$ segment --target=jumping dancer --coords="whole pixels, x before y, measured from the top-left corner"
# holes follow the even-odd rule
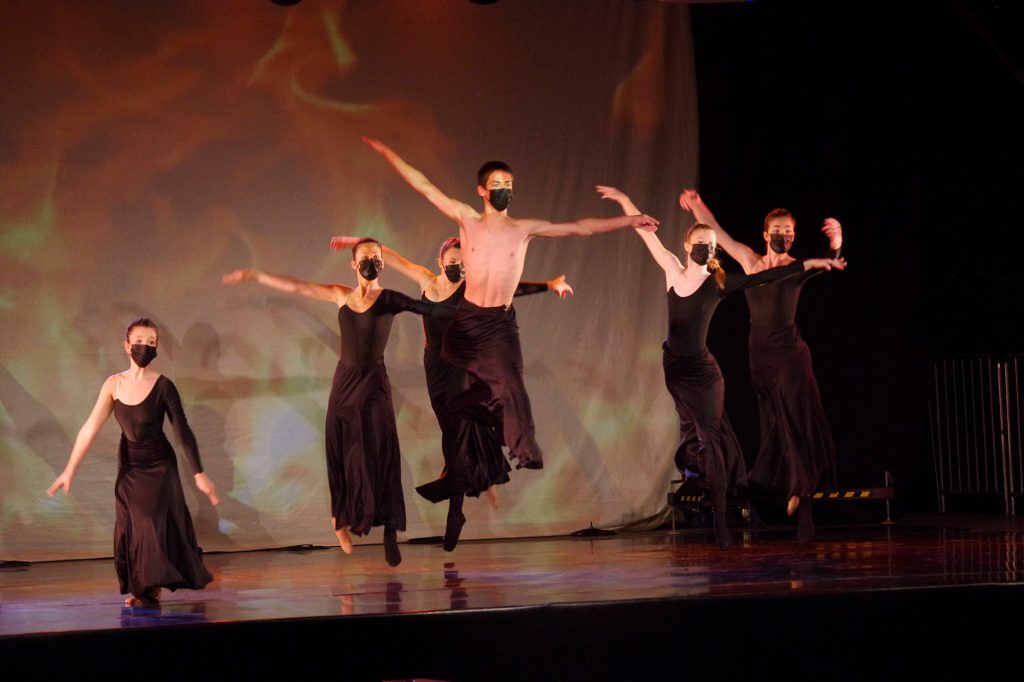
[[[331,496],[331,523],[343,551],[349,555],[353,550],[349,531],[358,535],[368,533],[372,526],[384,526],[384,546],[386,561],[392,566],[399,565],[401,557],[397,542],[397,531],[406,529],[406,515],[401,480],[399,441],[389,382],[383,357],[394,316],[407,310],[422,315],[446,314],[444,307],[411,299],[403,294],[382,288],[379,279],[383,266],[381,246],[376,240],[365,238],[358,241],[352,248],[352,267],[356,272],[358,283],[355,288],[337,284],[319,284],[255,270],[238,270],[223,277],[225,285],[251,281],[274,289],[336,304],[341,335],[340,357],[336,369],[328,402],[325,433],[328,479]]]
[[[726,274],[713,256],[716,246],[715,230],[698,222],[687,231],[684,240],[685,265],[652,234],[638,231],[655,260],[665,272],[669,322],[668,337],[663,346],[663,363],[666,385],[673,398],[680,421],[681,440],[675,455],[676,467],[687,477],[698,476],[712,504],[715,539],[723,550],[731,547],[731,539],[725,519],[727,489],[732,485],[741,486],[745,483],[745,468],[738,442],[724,414],[724,382],[717,362],[706,346],[707,331],[714,311],[724,297],[739,291],[814,269],[845,269],[845,260],[811,259],[749,275]],[[601,196],[618,202],[626,213],[635,214],[639,211],[626,195],[613,187],[597,186]]]
[[[175,454],[163,431],[164,416],[169,417],[179,443],[194,472],[195,485],[215,506],[219,502],[214,485],[203,471],[195,437],[188,424],[174,383],[148,366],[157,354],[159,335],[157,325],[145,317],[130,322],[125,334],[124,349],[130,361],[129,369],[106,378],[90,416],[79,431],[67,465],[47,491],[51,497],[62,488],[70,494],[73,479],[101,427],[112,412],[122,430],[118,454],[118,471],[115,486],[114,562],[122,594],[132,594],[124,603],[128,606],[158,604],[161,589],[201,589],[213,579],[204,565],[180,482]]]
[[[492,426],[473,421],[451,411],[449,405],[468,388],[468,379],[463,371],[447,362],[441,356],[442,338],[451,319],[442,317],[424,318],[424,367],[431,404],[442,432],[442,449],[445,465],[443,472],[437,480],[418,486],[417,492],[433,503],[448,499],[449,507],[443,546],[446,551],[453,551],[466,518],[461,510],[464,496],[477,497],[483,492],[488,493],[492,506],[497,505],[493,486],[507,482],[510,468],[501,448],[501,434]],[[383,247],[384,264],[419,284],[423,300],[455,306],[464,299],[466,287],[462,251],[458,238],[452,236],[441,244],[437,260],[441,273],[437,274],[423,266],[413,263],[388,247]],[[552,291],[562,298],[573,293],[563,276],[544,282],[521,282],[515,291],[516,296]],[[356,242],[359,238],[338,236],[331,240],[332,249],[341,250]]]
[[[459,225],[466,279],[465,296],[444,336],[442,355],[446,361],[468,373],[472,379],[471,387],[451,407],[458,412],[484,406],[502,426],[505,443],[519,468],[540,469],[543,465],[542,452],[535,439],[535,431],[529,400],[523,380],[523,363],[512,300],[521,276],[529,243],[536,237],[582,236],[629,227],[654,231],[658,221],[644,215],[610,219],[588,219],[558,224],[536,219],[514,219],[507,214],[513,188],[513,173],[507,165],[497,161],[484,164],[478,172],[476,190],[483,203],[482,214],[462,202],[449,198],[384,144],[374,139],[364,138],[365,142],[387,160],[406,182]]]
[[[797,513],[798,540],[809,542],[814,534],[810,496],[822,486],[835,486],[836,455],[831,432],[822,406],[808,346],[801,337],[795,318],[802,286],[815,272],[807,272],[802,275],[745,291],[750,315],[749,358],[752,382],[758,397],[760,425],[760,448],[748,479],[752,487],[770,492],[783,491],[787,497],[787,514]],[[789,252],[795,238],[795,218],[785,209],[773,209],[764,220],[765,254],[759,254],[731,237],[720,225],[696,191],[688,188],[680,196],[680,205],[693,213],[696,219],[713,227],[723,248],[750,274],[794,262]],[[835,218],[826,218],[821,229],[829,244],[828,257],[838,258],[842,244],[842,227]]]

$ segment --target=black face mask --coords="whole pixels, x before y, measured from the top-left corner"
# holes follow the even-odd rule
[[[690,256],[691,260],[698,265],[702,266],[707,264],[712,256],[712,252],[710,244],[704,243],[695,243],[691,245]]]
[[[371,281],[377,279],[382,269],[383,263],[378,259],[374,258],[372,259],[366,259],[362,260],[358,263],[357,270],[364,279]]]
[[[510,204],[512,197],[512,188],[503,188],[501,189],[493,189],[489,190],[489,201],[493,207],[499,211],[504,211]]]
[[[788,252],[792,245],[794,237],[781,234],[771,234],[769,237],[769,246],[771,250],[778,254],[783,254]]]
[[[137,366],[144,368],[150,364],[157,355],[157,351],[156,347],[145,344],[131,344],[131,356]]]
[[[455,264],[444,265],[444,273],[448,280],[453,283],[461,281],[464,276],[464,267],[462,263],[455,263]]]

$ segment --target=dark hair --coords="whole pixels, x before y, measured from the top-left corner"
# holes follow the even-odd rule
[[[129,341],[132,330],[137,327],[151,328],[157,332],[157,336],[159,337],[159,328],[150,318],[141,317],[130,322],[126,329],[125,336],[125,340]]]
[[[459,237],[450,237],[441,244],[439,249],[438,258],[439,260],[443,260],[445,253],[451,248],[461,248],[461,243]]]
[[[790,218],[795,226],[795,218],[791,212],[784,208],[775,208],[767,214],[764,220],[764,229],[767,230],[769,221],[776,218],[782,218],[786,217]]]
[[[484,186],[489,176],[496,171],[501,171],[512,174],[512,169],[505,163],[501,161],[493,160],[482,165],[477,174],[478,186]]]
[[[356,260],[356,254],[359,247],[365,244],[375,244],[378,248],[382,248],[381,243],[377,240],[373,238],[367,237],[363,237],[353,245],[352,250],[352,261],[355,262]]]
[[[713,257],[708,260],[707,265],[708,269],[714,274],[716,283],[719,289],[724,289],[726,276],[719,259]],[[692,225],[685,234],[684,242],[689,242],[692,234],[698,230],[707,230],[714,233],[714,229],[709,225],[699,222]]]

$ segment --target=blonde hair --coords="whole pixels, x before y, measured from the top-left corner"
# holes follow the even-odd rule
[[[716,284],[719,289],[724,289],[725,284],[726,274],[718,258],[710,257],[707,263],[708,270],[714,274]],[[690,240],[693,233],[698,230],[706,230],[714,233],[714,228],[704,223],[696,223],[687,230],[684,239],[684,243],[691,243]]]

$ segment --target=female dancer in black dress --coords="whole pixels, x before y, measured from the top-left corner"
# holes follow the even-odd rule
[[[359,239],[352,249],[352,267],[357,272],[358,286],[353,288],[338,284],[318,284],[254,270],[239,270],[223,277],[225,284],[253,281],[268,287],[337,304],[341,337],[340,356],[329,397],[325,431],[328,478],[331,496],[332,526],[345,553],[353,551],[349,530],[359,536],[368,533],[371,527],[383,525],[385,558],[394,567],[402,561],[397,542],[397,531],[406,529],[406,518],[401,479],[399,442],[390,388],[383,357],[394,316],[404,310],[422,314],[452,314],[454,310],[427,302],[416,301],[398,292],[383,289],[378,278],[383,266],[381,246],[375,239]]]
[[[451,318],[438,316],[424,319],[424,365],[430,401],[442,432],[442,449],[445,465],[439,479],[416,487],[418,493],[433,503],[448,499],[449,507],[443,546],[446,551],[454,550],[465,519],[462,509],[464,496],[476,497],[486,491],[492,506],[497,506],[494,486],[508,482],[511,468],[502,451],[502,436],[489,413],[481,411],[481,421],[474,421],[451,409],[451,403],[468,389],[469,381],[464,371],[443,360],[441,356],[442,338]],[[441,243],[437,261],[441,274],[435,274],[426,267],[413,263],[388,247],[383,247],[384,263],[419,284],[423,300],[456,307],[465,297],[465,275],[459,238],[452,237]],[[519,296],[551,291],[563,298],[574,293],[563,275],[546,282],[521,282],[515,293]],[[331,239],[331,247],[337,250],[347,248],[358,241],[357,237],[339,236]]]
[[[752,488],[774,493],[781,491],[788,497],[787,514],[798,512],[798,540],[809,542],[815,534],[809,496],[823,486],[835,487],[836,456],[830,429],[821,402],[808,347],[801,337],[795,321],[797,305],[803,284],[817,272],[808,272],[770,285],[748,290],[746,294],[750,315],[749,353],[752,382],[758,397],[760,422],[760,449],[750,474]],[[689,189],[680,194],[680,206],[692,212],[698,221],[711,225],[724,249],[750,274],[794,262],[789,252],[795,237],[795,220],[789,211],[782,209],[771,210],[764,222],[765,255],[761,255],[727,235],[695,190]],[[834,218],[826,218],[821,230],[829,240],[828,258],[838,258],[842,244],[842,227]]]
[[[216,505],[218,501],[214,485],[203,471],[196,441],[183,412],[179,395],[172,381],[147,367],[156,356],[159,332],[155,324],[144,317],[129,324],[123,346],[130,359],[130,369],[109,377],[103,384],[91,414],[79,432],[66,467],[46,492],[51,496],[62,488],[69,493],[75,475],[101,427],[112,411],[122,430],[115,488],[116,511],[114,541],[114,560],[122,594],[132,593],[125,603],[130,606],[158,603],[161,587],[201,589],[213,579],[203,563],[181,486],[174,451],[163,433],[164,415],[169,417],[179,442],[193,470],[196,486]]]
[[[683,246],[686,256],[686,265],[664,247],[652,232],[640,235],[666,276],[669,326],[668,337],[663,346],[663,362],[666,383],[680,418],[681,439],[675,455],[675,463],[683,474],[700,476],[711,502],[716,540],[722,549],[730,548],[731,540],[725,519],[726,497],[728,486],[745,484],[745,468],[737,440],[724,416],[724,382],[716,360],[706,347],[706,337],[711,318],[722,298],[739,291],[814,269],[843,269],[846,263],[841,260],[819,259],[796,261],[785,267],[770,269],[751,275],[726,274],[712,256],[716,247],[715,230],[698,222],[687,231]],[[640,214],[627,196],[614,188],[598,186],[598,191],[605,198],[617,201],[627,214]]]

